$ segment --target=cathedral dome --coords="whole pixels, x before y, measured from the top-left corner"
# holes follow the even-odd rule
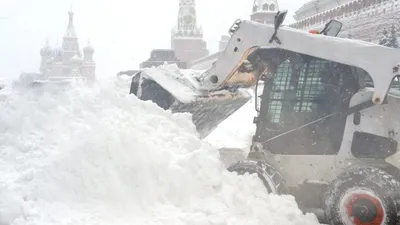
[[[53,51],[53,50],[49,44],[47,40],[45,45],[40,51],[41,56],[51,56]]]
[[[64,55],[64,49],[61,47],[56,47],[58,48],[54,48],[53,52],[53,56],[56,57],[60,57]]]
[[[84,54],[92,54],[94,53],[94,49],[90,42],[91,41],[88,41],[87,46],[86,45],[83,49]]]

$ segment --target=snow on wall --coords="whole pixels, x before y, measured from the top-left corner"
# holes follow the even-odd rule
[[[219,159],[218,151],[199,139],[188,114],[172,114],[163,110],[152,103],[140,101],[133,95],[128,95],[131,77],[119,76],[98,83],[90,87],[85,87],[78,83],[65,90],[59,90],[59,87],[43,86],[39,89],[13,89],[0,103],[0,139],[2,144],[0,150],[0,225],[46,225],[65,224],[84,225],[93,224],[99,225],[142,224],[200,225],[215,224],[285,224],[308,225],[317,224],[316,216],[308,214],[303,216],[292,196],[267,195],[265,188],[256,176],[240,176],[226,171]]]
[[[397,26],[400,19],[400,2],[396,0],[373,1],[369,0],[357,0],[325,12],[320,13],[290,25],[288,26],[304,30],[322,29],[329,20],[333,18],[342,22],[343,24],[342,33],[338,36],[347,38],[349,33],[350,33],[353,39],[358,39],[366,41],[375,42],[380,39],[383,29],[389,27],[393,24]]]
[[[349,2],[351,2],[354,0],[341,0],[340,2],[335,0],[311,0],[306,3],[300,8],[296,11],[295,12],[294,18],[296,21],[305,19],[306,18],[318,13],[322,12],[327,11],[338,6],[343,5]]]

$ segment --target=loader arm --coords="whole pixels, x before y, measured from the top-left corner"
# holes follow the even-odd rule
[[[222,89],[227,86],[229,80],[239,80],[243,73],[238,72],[239,68],[250,53],[252,53],[260,48],[274,48],[287,50],[349,65],[364,69],[372,77],[374,84],[374,94],[371,100],[376,104],[381,104],[387,93],[391,82],[394,77],[399,75],[400,50],[386,47],[362,41],[349,39],[343,39],[335,37],[313,34],[288,27],[280,27],[277,31],[276,36],[280,41],[280,45],[275,41],[269,42],[276,30],[273,25],[263,24],[251,21],[245,20],[238,24],[236,31],[233,33],[225,50],[220,55],[218,59],[209,70],[203,73],[200,79],[200,90],[207,91]],[[255,83],[257,74],[252,74],[254,78],[247,82],[247,86],[251,86]]]
[[[274,25],[263,24],[246,20],[242,21],[238,20],[234,23],[230,30],[231,37],[225,50],[219,53],[209,69],[200,74],[189,74],[172,65],[168,66],[164,65],[157,68],[146,68],[136,74],[132,79],[131,92],[143,100],[151,100],[161,107],[174,113],[184,112],[192,114],[192,120],[199,134],[203,138],[210,134],[219,124],[248,102],[251,96],[246,89],[253,86],[260,80],[268,83],[268,73],[273,74],[275,69],[273,65],[278,65],[280,60],[284,60],[292,54],[301,54],[334,62],[356,67],[367,72],[372,79],[374,86],[374,93],[372,97],[373,104],[382,104],[389,89],[390,84],[395,76],[399,75],[400,50],[386,47],[371,43],[350,39],[344,39],[331,36],[314,34],[292,28],[280,26],[286,13],[278,13]],[[192,66],[196,67],[196,62]]]

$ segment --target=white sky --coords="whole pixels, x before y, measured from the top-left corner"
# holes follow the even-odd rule
[[[0,0],[0,77],[18,77],[21,72],[38,72],[40,60],[40,49],[48,38],[51,45],[61,44],[68,21],[68,13],[71,4],[75,14],[74,22],[81,49],[90,40],[95,49],[94,58],[97,64],[97,76],[104,76],[115,75],[119,70],[137,69],[140,62],[149,58],[150,51],[155,48],[170,49],[170,30],[176,23],[179,4],[179,0],[44,0]],[[211,52],[217,51],[220,36],[227,33],[228,29],[237,18],[248,19],[252,8],[253,0],[196,0],[198,23],[203,27],[205,39]],[[292,16],[295,10],[302,6],[308,0],[279,0],[279,9],[289,9],[285,24],[294,22]]]

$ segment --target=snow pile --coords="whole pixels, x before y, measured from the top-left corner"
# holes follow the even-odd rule
[[[154,66],[150,68],[144,68],[141,74],[144,74],[152,79],[157,81],[161,86],[169,92],[173,94],[180,102],[187,103],[195,101],[198,96],[202,94],[197,90],[199,84],[195,77],[199,77],[205,71],[198,70],[186,69],[179,69],[177,64],[165,64],[157,67]]]
[[[218,148],[226,147],[233,148],[240,148],[247,151],[249,150],[252,142],[252,137],[255,133],[256,126],[253,122],[254,117],[257,116],[254,106],[254,102],[252,98],[252,101],[250,101],[244,105],[233,114],[224,121],[218,125],[218,126],[205,140],[211,144]]]
[[[56,87],[43,91],[44,89],[14,90],[1,102],[0,121],[0,224],[24,225],[73,224],[114,224],[174,224],[206,225],[211,224],[295,224],[300,225],[317,224],[316,216],[309,214],[303,216],[292,196],[283,196],[267,195],[263,186],[256,176],[238,176],[225,170],[219,160],[218,152],[207,144],[199,140],[189,116],[184,114],[173,115],[159,108],[153,103],[139,101],[135,96],[127,94],[130,79],[116,81],[114,77],[111,81],[104,81],[91,87],[75,84],[65,92]]]
[[[245,155],[247,155],[251,145],[253,136],[256,130],[256,126],[253,121],[255,116],[257,118],[257,113],[255,109],[255,96],[254,89],[248,88],[248,93],[252,95],[252,99],[244,105],[233,114],[224,121],[218,125],[218,126],[205,140],[214,146],[218,148],[239,148],[244,150]],[[259,85],[257,97],[261,95],[263,88],[263,84]],[[258,104],[260,104],[260,99],[258,99]]]

